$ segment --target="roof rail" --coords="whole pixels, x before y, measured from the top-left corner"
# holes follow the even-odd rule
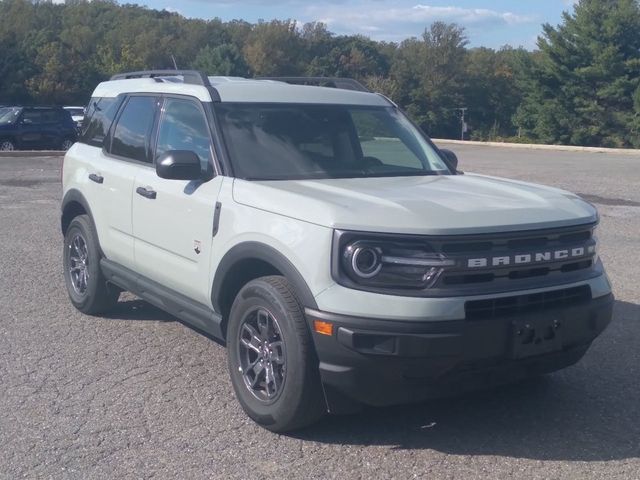
[[[201,85],[210,88],[211,85],[207,76],[202,72],[194,70],[148,70],[146,71],[139,71],[122,73],[113,75],[109,80],[118,80],[140,78],[151,78],[171,76],[183,76],[185,84]]]
[[[298,85],[311,85],[329,87],[370,93],[371,91],[355,79],[334,77],[256,77],[257,80],[269,80],[278,81]]]

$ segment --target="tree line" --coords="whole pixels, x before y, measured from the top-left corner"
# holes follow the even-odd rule
[[[640,147],[640,3],[636,0],[580,0],[558,26],[544,25],[534,52],[519,48],[469,48],[465,29],[457,25],[438,22],[426,27],[422,36],[397,43],[375,41],[361,35],[335,35],[323,24],[276,20],[256,22],[188,19],[178,14],[104,0],[67,0],[66,4],[29,0],[0,0],[0,104],[40,103],[53,104],[85,104],[96,84],[119,72],[155,68],[193,68],[217,75],[250,76],[337,76],[354,78],[395,100],[431,137],[459,138],[461,132],[460,109],[464,107],[470,129],[466,138],[619,147]]]

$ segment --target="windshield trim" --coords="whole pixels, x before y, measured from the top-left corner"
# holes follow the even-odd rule
[[[459,175],[458,171],[452,166],[447,158],[426,134],[409,116],[406,112],[391,102],[387,106],[338,103],[304,102],[267,102],[222,101],[209,104],[222,148],[230,166],[231,174],[234,178],[238,178],[249,181],[285,181],[346,179],[400,177],[436,176]],[[438,158],[446,166],[448,170],[437,170],[414,172],[399,172],[372,174],[364,176],[348,176],[338,175],[330,176],[325,174],[321,176],[307,175],[293,175],[285,177],[261,177],[257,178],[239,175],[232,156],[220,116],[219,107],[231,105],[265,107],[265,106],[282,107],[292,106],[331,107],[351,108],[361,110],[372,110],[389,109],[394,110],[402,116],[414,129],[418,136],[428,144]]]

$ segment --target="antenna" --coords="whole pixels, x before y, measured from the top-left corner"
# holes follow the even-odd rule
[[[178,70],[177,64],[175,58],[173,54],[171,54],[171,58],[173,62],[174,68],[176,70]]]

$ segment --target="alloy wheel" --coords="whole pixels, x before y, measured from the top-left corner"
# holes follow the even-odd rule
[[[68,246],[69,252],[69,259],[68,266],[72,287],[76,294],[83,295],[87,292],[88,287],[89,273],[88,267],[89,263],[88,247],[84,238],[80,233],[76,233],[72,238]]]
[[[263,402],[270,403],[276,400],[282,391],[286,376],[286,353],[282,333],[279,325],[273,314],[263,307],[258,307],[246,313],[240,328],[238,342],[239,342],[240,370],[246,387],[254,397]]]
[[[12,142],[7,140],[0,142],[0,151],[11,151],[15,150],[15,148]]]

